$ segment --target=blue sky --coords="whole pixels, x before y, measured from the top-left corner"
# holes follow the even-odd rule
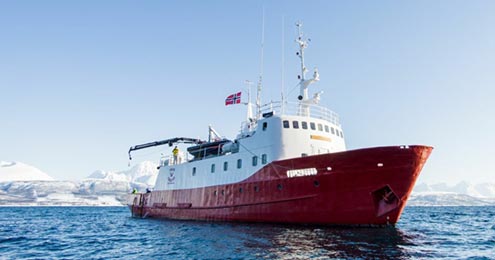
[[[264,101],[280,99],[282,75],[282,20],[285,19],[285,88],[292,89],[297,83],[298,64],[294,22],[303,21],[305,34],[312,39],[306,57],[308,68],[318,67],[321,79],[310,91],[324,91],[321,103],[340,114],[349,149],[383,145],[422,144],[433,145],[435,149],[420,178],[424,182],[489,181],[493,180],[492,151],[495,144],[495,104],[495,1],[485,1],[229,1],[0,1],[0,161],[19,161],[33,165],[58,179],[78,180],[87,176],[97,169],[118,170],[127,168],[127,150],[131,145],[178,136],[206,138],[208,125],[212,124],[223,135],[234,138],[245,115],[245,106],[223,106],[226,96],[244,88],[244,80],[256,81],[259,75],[261,26],[261,12],[265,9]],[[134,162],[148,159],[157,160],[167,146],[137,153]],[[296,99],[297,89],[288,98]]]

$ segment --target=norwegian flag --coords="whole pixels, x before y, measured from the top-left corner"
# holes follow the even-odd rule
[[[238,93],[230,95],[226,98],[225,103],[226,107],[227,105],[240,104],[241,102],[241,92],[238,92]]]

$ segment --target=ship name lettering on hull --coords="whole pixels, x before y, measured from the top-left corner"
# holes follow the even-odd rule
[[[287,177],[290,178],[296,177],[309,176],[316,175],[317,173],[317,169],[315,168],[307,168],[303,169],[299,169],[289,170],[287,172]]]

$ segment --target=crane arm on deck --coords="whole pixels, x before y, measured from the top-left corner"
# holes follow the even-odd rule
[[[171,146],[175,143],[197,144],[199,144],[205,143],[205,141],[198,139],[182,137],[178,137],[174,138],[168,139],[165,140],[152,142],[138,145],[130,147],[128,154],[129,154],[129,160],[132,160],[131,153],[133,151],[162,145],[167,144]]]

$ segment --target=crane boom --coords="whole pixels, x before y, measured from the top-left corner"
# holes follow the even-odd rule
[[[132,160],[131,153],[133,151],[162,145],[167,144],[171,146],[175,143],[197,144],[201,144],[206,142],[200,139],[181,137],[175,137],[177,138],[173,138],[160,141],[156,141],[148,143],[131,146],[128,153],[129,155],[129,160]]]

